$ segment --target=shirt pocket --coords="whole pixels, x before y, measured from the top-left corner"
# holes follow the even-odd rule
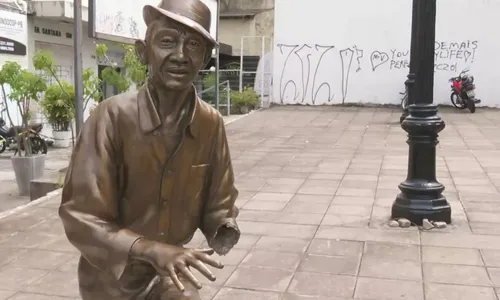
[[[186,204],[188,205],[187,209],[188,213],[192,216],[200,216],[203,205],[203,197],[205,193],[205,186],[209,165],[207,164],[203,164],[201,165],[192,165],[186,186]]]

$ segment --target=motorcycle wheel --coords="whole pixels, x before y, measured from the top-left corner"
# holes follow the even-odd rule
[[[35,136],[30,138],[32,150],[33,155],[34,154],[47,154],[48,149],[47,144],[43,139],[37,136]]]
[[[467,99],[467,106],[469,110],[471,113],[475,113],[476,109],[475,101],[472,99]]]
[[[4,152],[5,151],[7,146],[7,142],[5,138],[2,136],[0,136],[0,154]]]
[[[461,102],[461,103],[458,102],[459,96],[456,92],[452,92],[451,96],[450,94],[450,99],[453,106],[458,109],[463,109],[467,108],[467,107],[466,103]]]
[[[401,102],[401,107],[404,112],[408,107],[408,96],[409,95],[405,94],[402,99]]]

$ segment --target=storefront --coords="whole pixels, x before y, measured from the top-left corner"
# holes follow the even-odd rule
[[[3,10],[0,6],[0,66],[9,61],[14,61],[20,64],[24,68],[28,68],[27,29],[28,27],[26,14],[19,13],[13,10]],[[8,99],[8,95],[10,94],[10,87],[6,85],[5,87],[5,96],[7,97],[7,105],[5,105],[4,96],[2,92],[0,106],[1,112],[1,116],[9,126],[8,113],[9,113],[14,124],[21,124],[21,116],[18,110],[17,103]]]

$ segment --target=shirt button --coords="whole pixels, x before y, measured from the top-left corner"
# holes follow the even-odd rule
[[[162,206],[163,205],[166,205],[168,200],[165,198],[164,197],[161,201]]]

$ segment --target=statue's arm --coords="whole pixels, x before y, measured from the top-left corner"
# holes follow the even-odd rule
[[[85,123],[75,145],[67,173],[62,194],[62,199],[59,211],[59,215],[63,222],[66,234],[69,240],[92,265],[109,274],[118,280],[121,276],[127,264],[130,249],[134,242],[141,237],[135,233],[118,225],[119,211],[118,207],[117,162],[120,156],[119,146],[115,124],[113,108],[105,102],[99,105]]]
[[[211,170],[208,185],[208,193],[205,202],[201,229],[207,239],[209,246],[213,248],[219,255],[225,255],[238,242],[240,235],[240,231],[235,220],[238,214],[238,209],[235,205],[238,192],[235,186],[234,176],[228,144],[223,119],[219,116],[218,124],[214,136],[214,142],[211,157]]]

